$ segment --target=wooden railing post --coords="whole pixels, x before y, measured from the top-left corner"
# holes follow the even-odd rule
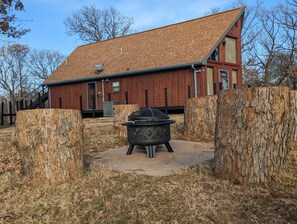
[[[223,90],[223,83],[220,82],[219,85],[219,90]]]
[[[145,106],[148,107],[148,90],[145,90]]]
[[[129,101],[128,100],[128,92],[126,90],[125,95],[125,102],[127,105]]]
[[[62,106],[62,99],[63,98],[59,97],[59,107],[61,110]]]
[[[83,116],[83,112],[82,101],[82,96],[80,94],[80,108],[81,116]]]
[[[164,88],[165,102],[165,113],[168,114],[168,99],[167,92],[167,88]]]
[[[191,87],[192,86],[188,85],[188,97],[190,100],[191,96]]]

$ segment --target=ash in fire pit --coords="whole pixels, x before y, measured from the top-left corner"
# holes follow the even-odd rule
[[[130,145],[127,152],[127,156],[131,154],[135,145],[139,146],[143,146],[146,148],[147,152],[149,158],[155,157],[155,146],[165,144],[165,145],[169,152],[173,152],[173,150],[169,143],[171,137],[170,134],[170,124],[175,123],[175,120],[170,120],[168,116],[159,110],[150,108],[145,108],[137,111],[128,116],[129,122],[122,123],[122,125],[127,126],[128,140]]]

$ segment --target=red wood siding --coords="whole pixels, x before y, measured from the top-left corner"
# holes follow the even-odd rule
[[[155,107],[165,107],[165,88],[167,88],[167,98],[168,106],[183,106],[188,98],[188,84],[191,88],[191,97],[194,97],[193,72],[190,68],[188,69],[178,70],[148,74],[128,76],[120,78],[104,80],[104,100],[108,102],[108,93],[111,97],[111,101],[117,101],[121,103],[125,103],[126,92],[128,92],[128,100],[129,104],[138,104],[142,107],[145,107],[145,89],[148,93],[148,106]],[[86,83],[81,83],[77,84],[69,84],[61,86],[50,86],[52,108],[59,108],[59,97],[62,97],[62,108],[76,109],[80,109],[79,98],[82,95],[83,103],[83,110],[86,110],[87,101],[86,87]],[[103,107],[102,81],[96,81],[97,97],[97,109],[102,109]],[[112,92],[112,82],[120,81],[120,92]]]

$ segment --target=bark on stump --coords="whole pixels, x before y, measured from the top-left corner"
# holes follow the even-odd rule
[[[288,143],[290,159],[292,159],[297,165],[297,91],[295,90],[291,90],[290,93],[290,108],[291,118],[289,126],[289,143]]]
[[[276,177],[279,172],[283,167],[287,159],[288,147],[293,135],[289,133],[291,120],[293,111],[291,107],[292,93],[287,87],[274,87],[272,88],[259,88],[221,91],[218,100],[215,143],[215,174],[224,179],[233,180],[240,183],[255,183],[266,182]]]
[[[33,182],[38,183],[45,183],[54,184],[64,182],[67,180],[79,177],[83,175],[83,125],[80,112],[75,110],[47,109],[37,109],[35,110],[28,110],[18,112],[16,123],[16,131],[15,136],[16,146],[19,152],[21,159],[22,173],[32,179]]]
[[[217,105],[217,96],[210,96],[202,98],[197,98],[189,99],[186,103],[185,107],[184,126],[184,135],[185,139],[190,140],[214,140],[215,130],[216,115]]]
[[[122,126],[121,123],[128,121],[128,116],[132,113],[138,110],[139,110],[139,105],[133,104],[126,104],[122,105],[115,105],[114,107],[114,111],[113,124],[115,132],[120,138],[126,138],[127,136],[127,128],[126,126]]]

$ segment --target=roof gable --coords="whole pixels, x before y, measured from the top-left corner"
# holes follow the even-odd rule
[[[227,33],[233,25],[243,13],[244,7],[196,19],[175,24],[142,32],[124,36],[106,41],[98,42],[77,47],[67,58],[63,64],[47,79],[45,83],[50,83],[68,80],[84,79],[90,77],[98,76],[93,64],[104,64],[104,70],[99,73],[99,76],[104,75],[108,75],[138,71],[198,62],[206,62],[209,55],[219,42]]]

